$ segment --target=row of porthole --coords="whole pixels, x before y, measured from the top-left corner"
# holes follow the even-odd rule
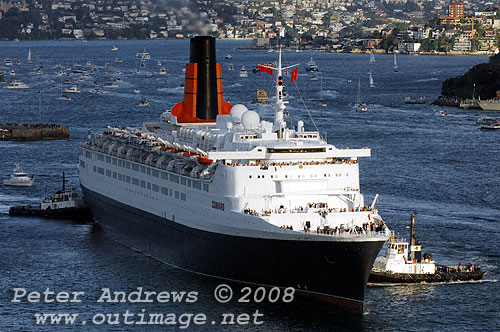
[[[257,178],[265,178],[265,175],[257,175]],[[340,173],[335,174],[336,177],[340,177],[343,175]],[[331,177],[331,175],[329,174],[324,174],[324,177]],[[317,177],[317,175],[312,173],[310,177]],[[269,175],[271,176],[269,177],[273,179],[274,177],[273,175]],[[301,175],[298,175],[297,178],[301,178],[301,177]],[[288,178],[288,175],[283,176],[286,178]],[[252,175],[249,175],[249,178],[252,178]],[[348,176],[348,173],[346,173],[345,176]],[[302,178],[304,178],[307,176],[303,176]],[[291,175],[290,177],[292,177]]]

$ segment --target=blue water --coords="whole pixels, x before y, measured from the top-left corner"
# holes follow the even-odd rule
[[[77,168],[79,145],[90,131],[103,130],[107,125],[126,126],[157,119],[162,112],[183,99],[181,64],[188,62],[188,41],[119,41],[59,42],[1,42],[0,58],[21,59],[21,66],[13,66],[17,78],[32,84],[28,91],[0,89],[1,111],[0,121],[53,122],[70,125],[71,138],[65,141],[45,142],[0,142],[0,176],[6,178],[17,160],[35,179],[33,187],[23,189],[0,186],[0,331],[87,330],[91,331],[174,330],[182,325],[168,326],[91,324],[91,318],[98,313],[141,313],[204,313],[217,324],[190,326],[186,330],[311,331],[500,331],[497,311],[499,270],[500,166],[500,132],[483,132],[474,124],[481,112],[422,105],[404,105],[404,96],[435,98],[444,79],[462,74],[475,64],[488,61],[486,57],[398,56],[399,73],[392,72],[392,55],[377,55],[378,64],[370,66],[368,55],[283,52],[287,64],[301,63],[297,85],[318,128],[333,144],[342,147],[371,147],[373,157],[360,160],[361,188],[368,203],[379,192],[378,210],[395,232],[407,237],[410,211],[417,212],[417,237],[423,244],[423,250],[431,253],[440,264],[475,263],[487,271],[482,282],[368,288],[366,296],[366,314],[358,315],[339,311],[324,303],[297,300],[290,303],[217,303],[212,292],[220,282],[173,268],[115,242],[94,225],[8,216],[8,206],[35,202],[60,188],[62,171],[66,171],[70,186],[78,187]],[[262,118],[270,115],[269,109],[249,104],[257,88],[271,89],[270,75],[249,73],[248,79],[239,78],[238,73],[243,64],[249,70],[259,63],[275,60],[276,52],[240,50],[249,43],[220,41],[218,45],[219,61],[223,64],[224,92],[231,103],[243,103],[260,110]],[[139,288],[150,291],[198,291],[196,303],[97,303],[102,288],[130,292]],[[80,303],[29,303],[25,300],[13,304],[14,287],[41,292],[48,288],[54,291],[85,292]],[[100,69],[98,74],[79,83],[77,75],[60,77],[54,74],[57,62],[65,68],[77,62],[85,66],[90,60]],[[34,313],[80,313],[77,325],[36,325]],[[257,310],[262,314],[263,325],[222,325],[219,318],[223,313],[253,313]],[[307,128],[313,128],[294,85],[288,83],[291,121],[305,120]],[[105,73],[105,62],[111,63],[111,71],[121,71],[119,87],[104,95],[93,93],[94,80],[101,85],[112,80]],[[327,108],[319,107],[321,80],[313,81],[302,68],[312,55],[318,64]],[[77,84],[82,92],[70,102],[56,100],[66,78]],[[347,105],[356,100],[358,76],[362,83],[362,99],[372,111],[367,113],[352,112]],[[35,57],[35,65],[43,64],[46,75],[38,75],[25,60],[30,47]],[[153,58],[142,68],[134,55],[145,47]],[[377,87],[369,88],[366,74],[370,70]],[[143,96],[150,101],[151,107],[136,107]],[[159,75],[158,59],[167,68],[167,76]],[[6,79],[10,80],[7,67],[2,64]],[[223,59],[225,53],[232,54],[233,60]],[[234,64],[236,70],[228,71],[228,63]],[[134,87],[141,89],[141,94],[133,94]],[[443,117],[433,109],[446,111]],[[123,59],[122,63],[113,62],[116,57]],[[112,53],[111,45],[120,49]]]

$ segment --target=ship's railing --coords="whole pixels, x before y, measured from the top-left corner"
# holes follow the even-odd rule
[[[372,237],[389,238],[391,233],[385,227],[383,230],[379,231],[362,230],[362,231],[350,229],[342,229],[332,230],[326,231],[322,229],[318,230],[307,230],[307,231],[303,229],[297,230],[298,232],[312,234],[328,236],[345,237]]]
[[[362,212],[376,212],[376,209],[369,206],[364,206],[356,208],[349,210],[345,208],[328,208],[328,203],[310,203],[305,207],[299,206],[292,209],[284,207],[280,207],[273,209],[263,209],[259,212],[255,210],[247,208],[243,210],[243,213],[256,216],[270,216],[275,214],[279,214],[312,213],[317,213],[324,217],[330,213]]]
[[[266,169],[270,167],[294,166],[300,166],[298,167],[307,166],[332,165],[335,164],[357,164],[358,160],[343,159],[335,158],[336,159],[325,161],[305,161],[283,162],[261,163],[249,162],[244,163],[242,162],[236,162],[226,163],[227,166],[234,166],[232,167],[241,166],[260,166],[261,169]]]

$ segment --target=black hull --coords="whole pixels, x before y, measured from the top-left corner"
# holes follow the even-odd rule
[[[421,282],[430,283],[441,282],[458,281],[481,280],[485,272],[479,270],[477,271],[467,272],[463,271],[459,272],[438,272],[434,274],[413,274],[399,273],[377,272],[372,271],[369,278],[369,282],[378,284],[413,283],[423,283]]]
[[[91,220],[92,216],[90,210],[87,206],[78,208],[49,209],[43,210],[39,207],[33,206],[14,206],[9,209],[9,215],[14,216],[26,216],[41,217],[49,219],[58,219],[81,220]]]
[[[237,236],[198,230],[126,205],[89,190],[82,186],[83,194],[98,224],[120,242],[146,253],[171,265],[193,272],[227,280],[258,285],[284,287],[294,287],[298,293],[310,295],[359,312],[364,311],[364,297],[370,270],[377,255],[384,244],[385,240],[358,242],[279,240]]]

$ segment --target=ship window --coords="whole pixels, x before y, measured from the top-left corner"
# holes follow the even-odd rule
[[[93,172],[96,172],[96,166],[94,164],[93,168]]]
[[[193,188],[200,190],[201,190],[201,183],[198,181],[193,180]]]
[[[100,167],[98,167],[98,170],[97,168],[99,174],[104,175],[104,169]]]
[[[113,165],[117,165],[117,159],[115,158],[113,158]]]
[[[123,162],[121,161],[123,160],[118,160],[118,166],[121,167],[122,167]]]
[[[272,178],[273,178],[273,175],[269,176]]]
[[[131,182],[131,177],[130,176],[126,176],[126,182],[129,183]]]
[[[260,179],[260,175],[258,175],[259,180]]]
[[[159,192],[159,186],[155,184],[152,184],[152,190],[156,192]]]
[[[203,184],[203,190],[207,192],[209,191],[209,185],[207,184]]]
[[[151,175],[151,169],[149,168],[146,169],[147,173],[146,171],[147,175]]]
[[[249,178],[252,178],[252,175],[249,175]]]
[[[99,161],[104,161],[104,156],[100,154],[99,155],[98,153],[97,158]]]
[[[113,178],[116,179],[117,179],[117,173],[115,172],[113,172]]]
[[[144,174],[146,170],[145,166],[140,166],[142,174],[143,172]]]
[[[130,169],[130,165],[131,163],[127,161],[125,162],[124,163],[124,167],[128,169]]]
[[[139,171],[139,165],[135,164],[132,164],[132,170],[137,171]]]
[[[106,157],[106,161],[107,163],[111,163],[111,157],[107,156]]]
[[[81,160],[80,162],[80,166],[81,168],[85,168],[86,166],[85,167],[85,162]]]
[[[159,177],[159,171],[157,170],[152,169],[154,170],[151,171],[153,176],[158,177]]]
[[[180,199],[184,201],[186,201],[186,194],[181,192]]]
[[[172,189],[169,189],[169,195],[172,196]]]
[[[132,178],[132,184],[135,185],[139,186],[139,180],[136,178]]]
[[[161,193],[165,195],[168,195],[168,189],[164,187],[161,187]]]
[[[92,153],[88,151],[87,152],[86,150],[85,155],[87,158],[92,159]]]
[[[171,181],[175,183],[179,183],[179,176],[170,174],[169,178],[170,180]]]
[[[187,183],[190,188],[191,186],[191,179],[187,179]]]
[[[179,192],[177,191],[175,191],[175,198],[178,199],[179,199]]]
[[[161,178],[165,180],[168,180],[168,174],[163,172],[161,172]]]
[[[118,180],[122,181],[122,174],[118,173]]]
[[[143,180],[140,181],[141,184],[139,185],[143,188],[147,187],[146,186],[146,182]]]
[[[106,176],[111,177],[111,171],[110,170],[106,170]]]
[[[285,178],[288,178],[288,175],[285,175]]]
[[[180,184],[182,185],[186,185],[186,179],[181,177],[180,180]]]
[[[151,190],[151,183],[149,182],[147,182],[147,189]]]

